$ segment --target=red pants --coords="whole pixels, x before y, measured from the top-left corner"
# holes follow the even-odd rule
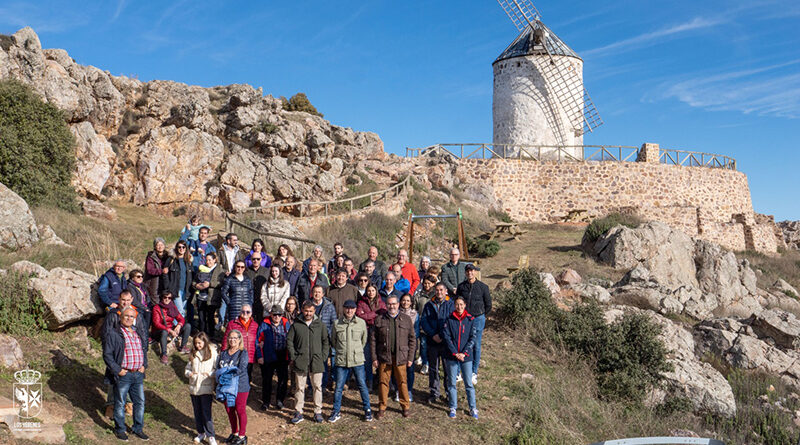
[[[225,407],[229,420],[231,426],[232,434],[237,434],[241,436],[245,436],[247,423],[246,406],[247,404],[248,392],[241,392],[237,394],[235,405],[234,407]]]

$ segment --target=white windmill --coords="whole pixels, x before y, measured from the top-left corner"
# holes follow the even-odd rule
[[[497,0],[500,5],[521,33],[493,63],[494,79],[493,104],[493,144],[550,146],[541,150],[542,157],[556,157],[557,147],[561,147],[562,157],[566,153],[576,158],[581,159],[581,150],[577,146],[583,145],[583,133],[592,130],[603,123],[590,97],[583,86],[583,60],[545,25],[541,22],[539,13],[530,0]],[[511,156],[519,150],[507,146],[504,153]],[[538,151],[530,150],[534,156]]]

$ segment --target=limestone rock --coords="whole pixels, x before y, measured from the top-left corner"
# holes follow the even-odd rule
[[[215,178],[217,169],[222,162],[224,149],[222,141],[215,136],[184,127],[169,126],[152,130],[146,142],[140,147],[139,160],[137,165],[138,175],[143,180],[137,187],[134,197],[135,204],[182,202],[195,200],[202,201],[207,197],[206,184]]]
[[[800,345],[800,321],[793,314],[777,309],[772,309],[763,311],[754,317],[751,326],[756,335],[760,337],[767,337],[772,339],[778,347],[789,349],[793,349]]]
[[[781,292],[789,296],[792,296],[796,298],[800,297],[800,293],[792,286],[784,280],[779,278],[773,285],[772,288]]]
[[[259,231],[278,234],[298,238],[306,238],[306,235],[296,227],[286,220],[257,220],[250,222],[250,226]],[[291,240],[285,240],[285,243],[294,250],[301,245],[299,243]]]
[[[594,246],[594,254],[603,262],[607,263],[616,268],[625,268],[629,269],[642,265],[650,271],[652,278],[662,284],[678,286],[687,284],[696,285],[694,257],[694,243],[690,237],[659,222],[649,222],[635,229],[622,226],[617,226],[599,238]]]
[[[604,288],[597,285],[585,283],[578,283],[570,286],[570,288],[583,298],[590,298],[602,304],[608,304],[611,300],[611,294]]]
[[[4,368],[14,370],[24,369],[26,365],[23,356],[22,350],[16,339],[8,335],[0,334],[0,368]]]
[[[560,286],[557,283],[555,279],[552,274],[546,273],[539,273],[539,276],[543,283],[550,291],[552,296],[558,294],[561,290]]]
[[[557,283],[561,286],[570,286],[581,282],[582,280],[581,276],[579,275],[577,271],[568,268],[564,270],[558,275],[556,279]]]
[[[26,260],[22,260],[16,262],[10,266],[10,270],[12,270],[24,275],[29,276],[35,276],[41,278],[45,278],[48,273],[47,269],[35,263]]]
[[[784,240],[788,248],[798,250],[796,249],[800,249],[800,221],[782,221],[777,223],[777,225],[782,231]]]
[[[116,220],[117,217],[116,210],[106,205],[101,202],[89,199],[82,199],[80,204],[83,214],[90,217],[98,219],[103,219],[111,221]]]
[[[26,202],[18,195],[0,182],[0,248],[15,250],[29,247],[39,241],[39,235],[35,220]]]
[[[691,401],[695,410],[715,413],[727,417],[733,417],[736,412],[736,404],[732,389],[722,374],[710,365],[695,359],[695,343],[691,332],[674,322],[651,311],[639,311],[646,315],[663,329],[658,338],[664,343],[668,351],[668,362],[673,365],[674,370],[664,374],[664,385],[666,392],[650,399],[656,401],[669,394],[685,397]],[[636,310],[628,308],[627,311],[637,312]]]
[[[71,125],[70,129],[76,140],[76,157],[77,163],[72,182],[78,192],[89,197],[99,198],[104,186],[110,177],[116,156],[110,144],[105,137],[96,133],[94,128],[87,120],[79,123]]]
[[[40,235],[40,242],[45,245],[50,245],[62,247],[72,247],[66,243],[59,237],[57,235],[50,225],[37,225],[38,230]]]
[[[53,330],[90,317],[102,313],[102,307],[96,292],[92,292],[92,286],[96,280],[96,277],[80,271],[64,268],[54,268],[43,278],[31,278],[28,283],[29,288],[38,292],[41,296],[47,308],[45,316],[49,329]]]

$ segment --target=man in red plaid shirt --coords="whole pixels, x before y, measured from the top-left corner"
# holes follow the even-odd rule
[[[133,434],[143,440],[147,440],[148,436],[143,432],[144,402],[144,373],[147,366],[147,353],[148,343],[146,335],[140,330],[133,328],[138,313],[134,308],[129,307],[122,311],[119,328],[107,332],[104,339],[103,358],[107,366],[106,373],[106,379],[115,384],[114,419],[116,437],[121,440],[127,440],[124,406],[124,402],[129,394],[133,405],[133,413],[134,423],[132,429]]]

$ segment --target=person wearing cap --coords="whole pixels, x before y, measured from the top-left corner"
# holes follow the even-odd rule
[[[275,402],[271,406],[277,410],[283,409],[288,387],[288,371],[289,359],[287,345],[287,337],[291,324],[283,315],[285,310],[279,305],[272,305],[268,315],[259,326],[257,333],[257,341],[255,357],[261,367],[262,383],[262,401],[261,410],[269,409],[272,393],[273,374],[277,374],[277,386]]]
[[[357,303],[353,300],[348,298],[343,304],[343,313],[334,323],[333,332],[331,338],[331,346],[334,351],[335,363],[334,373],[336,383],[334,397],[333,409],[328,421],[332,423],[340,419],[340,413],[344,383],[349,379],[351,374],[355,374],[362,402],[362,407],[365,414],[364,421],[372,421],[372,415],[368,389],[365,378],[365,362],[364,349],[368,340],[368,332],[366,322],[356,315]]]
[[[475,335],[473,343],[472,364],[472,372],[471,381],[472,385],[477,384],[478,369],[481,356],[481,347],[482,335],[485,327],[486,317],[492,308],[492,302],[489,287],[484,283],[478,280],[476,272],[480,270],[478,267],[472,264],[465,265],[466,280],[458,285],[456,293],[457,297],[462,297],[466,304],[466,310],[470,315],[474,317]]]

